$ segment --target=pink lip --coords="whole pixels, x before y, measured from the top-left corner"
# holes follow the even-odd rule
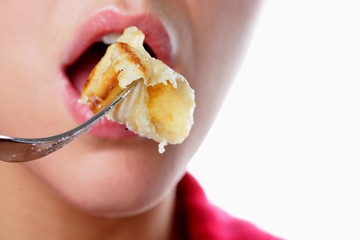
[[[80,94],[73,85],[65,72],[67,67],[73,64],[92,44],[103,36],[112,33],[122,33],[128,26],[136,26],[143,31],[146,37],[145,41],[155,53],[158,58],[168,65],[172,66],[171,46],[169,36],[160,21],[151,15],[134,15],[132,16],[126,15],[112,8],[113,9],[105,9],[95,13],[80,27],[75,37],[71,42],[65,56],[60,73],[60,80],[62,83],[65,101],[68,107],[69,111],[77,122],[82,123],[94,115],[87,106],[79,103]],[[98,137],[114,139],[133,137],[137,135],[126,129],[125,125],[122,125],[105,118],[103,118],[91,129],[90,134]]]

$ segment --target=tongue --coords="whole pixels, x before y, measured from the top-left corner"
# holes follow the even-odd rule
[[[101,43],[95,43],[71,66],[67,69],[67,73],[71,82],[73,83],[76,89],[80,92],[81,92],[84,85],[90,73],[95,66],[100,60],[105,53],[107,47],[105,44]]]

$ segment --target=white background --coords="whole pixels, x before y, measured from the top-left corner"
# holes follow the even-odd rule
[[[271,0],[264,3],[250,48],[237,80],[234,84],[215,123],[206,140],[189,165],[189,170],[201,183],[211,201],[239,218],[245,219],[274,234],[289,239],[314,239],[339,240],[360,239],[360,0],[350,0],[325,1],[317,0]]]

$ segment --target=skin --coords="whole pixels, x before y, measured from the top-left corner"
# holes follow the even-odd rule
[[[175,69],[187,78],[196,94],[195,124],[189,137],[183,144],[167,147],[165,154],[158,154],[156,142],[140,138],[113,140],[99,139],[89,134],[85,135],[62,150],[36,161],[20,164],[0,163],[0,214],[7,217],[0,217],[0,239],[114,239],[173,239],[177,233],[174,224],[174,206],[176,185],[186,171],[186,165],[204,138],[237,72],[246,48],[259,1],[251,0],[200,1],[186,0],[179,1],[143,0],[130,1],[120,0],[93,0],[69,1],[24,0],[20,1],[0,1],[0,116],[0,134],[19,137],[41,137],[53,135],[63,132],[77,125],[64,102],[61,85],[56,79],[61,61],[67,46],[83,21],[96,11],[106,6],[113,6],[128,14],[153,14],[163,21],[169,31],[175,52]]]

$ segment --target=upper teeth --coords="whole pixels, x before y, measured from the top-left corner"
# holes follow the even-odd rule
[[[121,34],[115,33],[112,33],[108,34],[104,36],[100,39],[97,41],[101,42],[99,41],[103,42],[103,43],[108,45],[116,43],[116,41]]]

